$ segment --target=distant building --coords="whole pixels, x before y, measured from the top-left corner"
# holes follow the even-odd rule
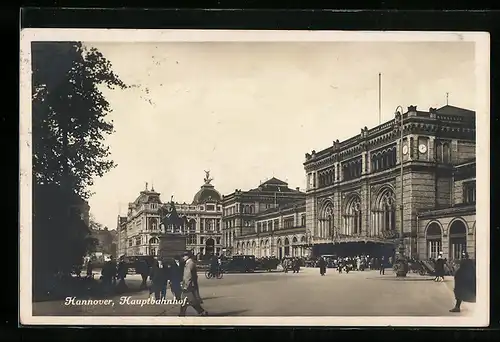
[[[192,250],[197,256],[207,256],[213,254],[220,254],[222,250],[222,211],[221,196],[211,183],[208,171],[204,183],[195,195],[191,204],[173,202],[178,215],[185,221],[180,233],[185,234],[187,239],[187,249]],[[159,236],[170,227],[162,227],[159,211],[160,207],[167,208],[171,203],[164,204],[160,198],[160,193],[145,188],[134,202],[130,203],[127,217],[118,217],[118,255],[158,255],[159,242]]]
[[[102,229],[91,229],[91,237],[96,238],[98,242],[95,252],[113,256],[113,257],[117,257],[118,234],[116,230],[108,230],[108,228]]]
[[[307,153],[304,166],[307,179],[306,202],[306,229],[310,236],[314,254],[391,254],[400,237],[404,239],[406,254],[423,259],[436,257],[441,250],[448,259],[459,259],[462,251],[467,250],[471,257],[475,257],[475,134],[475,112],[447,105],[439,109],[431,108],[427,111],[421,111],[411,105],[406,113],[399,113],[391,120],[371,129],[362,128],[360,134],[341,142],[335,140],[331,146],[318,152]],[[401,115],[403,116],[404,138],[401,146]],[[401,163],[403,163],[403,182],[401,182]],[[403,215],[403,227],[401,227],[401,215]]]
[[[251,231],[246,230],[245,233],[235,238],[236,254],[251,255],[258,257],[263,257],[274,256],[280,259],[287,256],[292,257],[309,257],[309,251],[306,246],[306,222],[305,199],[300,201],[290,203],[265,210],[260,213],[255,215],[254,220],[255,223]]]
[[[245,246],[244,250],[248,251],[246,245],[248,236],[257,233],[257,224],[261,218],[259,215],[271,209],[297,202],[305,199],[305,193],[301,192],[299,188],[292,189],[288,187],[288,183],[273,177],[256,188],[246,191],[239,189],[228,195],[224,195],[222,200],[223,210],[223,232],[225,253],[229,255],[243,252],[242,245],[245,240]],[[268,241],[269,245],[267,249],[268,253],[274,253],[271,244],[274,240],[272,239]],[[271,225],[269,232],[273,231],[275,225]],[[280,220],[277,216],[276,219]]]

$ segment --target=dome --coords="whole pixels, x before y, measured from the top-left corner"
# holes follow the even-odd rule
[[[220,193],[216,190],[215,189],[213,185],[208,184],[204,184],[194,197],[193,202],[193,204],[198,204],[208,202],[212,202],[221,201],[221,197]]]

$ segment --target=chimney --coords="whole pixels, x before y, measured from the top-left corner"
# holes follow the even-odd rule
[[[299,191],[300,191],[300,187],[296,187],[296,190]]]

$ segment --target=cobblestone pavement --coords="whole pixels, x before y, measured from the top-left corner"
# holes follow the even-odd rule
[[[246,274],[226,274],[223,279],[206,279],[200,272],[200,291],[204,301],[203,305],[211,316],[464,316],[471,312],[471,306],[464,306],[463,311],[457,314],[448,312],[454,303],[453,292],[453,280],[448,279],[445,283],[432,282],[432,277],[428,277],[410,274],[405,278],[396,278],[389,269],[383,277],[376,271],[351,272],[347,274],[338,274],[334,269],[328,269],[326,276],[320,277],[318,269],[303,268],[299,274],[277,272]],[[33,304],[33,315],[68,316],[90,315],[103,316],[176,316],[179,309],[179,304],[147,305],[142,307],[137,305],[119,305],[120,295],[111,298],[114,305],[99,305],[65,306],[63,301],[40,302]],[[141,280],[135,275],[129,275],[126,280],[130,287],[137,287]],[[147,290],[130,294],[132,299],[147,299],[149,294]],[[188,316],[196,314],[190,307]],[[172,299],[171,292],[168,299]]]

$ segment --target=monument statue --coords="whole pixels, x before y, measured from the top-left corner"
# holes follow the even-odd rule
[[[204,177],[205,184],[208,184],[206,185],[210,184],[213,179],[213,178],[210,177],[210,171],[208,171],[204,170],[204,171],[206,174],[205,179]]]

